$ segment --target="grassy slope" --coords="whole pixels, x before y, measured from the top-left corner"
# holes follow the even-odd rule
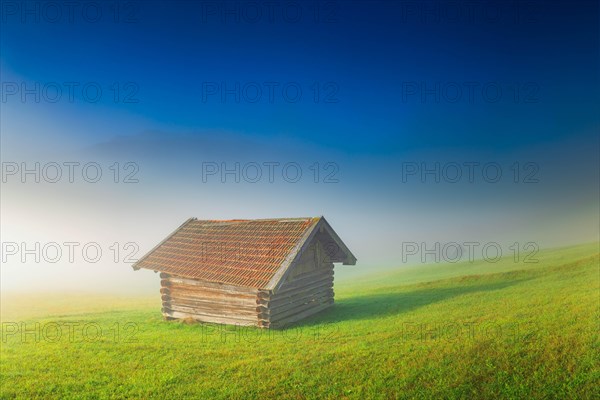
[[[30,334],[25,343],[18,334],[2,342],[1,363],[2,398],[63,397],[99,398],[116,397],[210,397],[361,398],[425,397],[430,398],[597,398],[600,394],[600,342],[598,337],[600,297],[598,243],[540,252],[538,264],[515,263],[510,258],[494,264],[484,262],[423,266],[336,286],[336,307],[292,329],[271,332],[248,328],[226,333],[221,328],[161,321],[156,299],[116,300],[109,304],[90,297],[78,306],[60,303],[42,319],[43,309],[32,310],[28,323],[70,322],[99,324],[103,330],[102,340],[84,341],[79,324],[73,340],[69,340],[67,327],[58,342],[36,341]],[[11,299],[3,299],[4,323],[15,321],[16,311],[6,307]],[[139,328],[132,343],[126,339],[131,331],[122,330],[129,321]],[[121,325],[121,338],[114,340],[114,323]]]

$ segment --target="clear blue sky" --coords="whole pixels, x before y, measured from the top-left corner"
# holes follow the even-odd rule
[[[174,124],[191,129],[222,129],[269,135],[284,131],[291,136],[354,152],[386,152],[417,148],[453,146],[479,146],[489,148],[508,148],[565,137],[590,128],[597,124],[598,88],[598,2],[489,2],[478,6],[469,2],[298,2],[296,7],[286,6],[287,2],[257,2],[259,12],[248,2],[151,1],[135,3],[120,3],[120,23],[114,23],[115,8],[101,1],[99,22],[93,23],[95,8],[74,8],[72,24],[65,6],[58,23],[51,23],[54,10],[40,8],[39,23],[23,10],[4,9],[1,40],[2,64],[8,78],[15,74],[22,79],[41,82],[95,81],[107,86],[114,82],[135,82],[138,104],[110,104],[108,92],[102,99],[110,106],[166,124]],[[203,103],[203,83],[245,84],[257,81],[264,92],[256,104],[243,100],[255,98],[252,86],[239,104],[221,104],[220,95],[209,95]],[[430,89],[440,83],[441,102],[435,105],[435,94],[426,95],[427,104],[420,104],[420,94],[406,94],[415,82]],[[280,88],[290,82],[299,83],[304,97],[296,104],[287,103]],[[503,90],[497,103],[486,102],[482,87],[494,82]],[[322,100],[315,105],[313,84],[322,86],[332,81],[336,86],[321,89]],[[269,103],[265,82],[278,82],[273,103]],[[451,83],[457,83],[463,92],[456,103],[444,100],[457,95]],[[474,82],[474,104],[469,104],[467,82]],[[335,90],[336,104],[323,102]],[[495,98],[496,86],[489,88],[488,99]],[[520,91],[521,99],[514,101],[515,90]],[[225,100],[235,103],[233,94]]]

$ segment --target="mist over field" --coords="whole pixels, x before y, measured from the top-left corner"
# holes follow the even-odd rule
[[[3,162],[2,219],[3,254],[2,291],[28,291],[155,292],[158,278],[152,273],[134,272],[129,266],[189,217],[204,219],[261,218],[325,215],[359,256],[359,267],[338,267],[335,274],[342,279],[417,264],[446,261],[442,249],[453,242],[461,246],[461,254],[448,255],[451,260],[483,259],[486,243],[500,249],[502,255],[515,254],[514,243],[523,254],[527,245],[543,248],[598,241],[598,192],[590,182],[598,181],[598,154],[592,145],[597,139],[582,136],[542,145],[532,151],[522,146],[507,154],[459,149],[407,151],[395,154],[355,154],[282,137],[270,139],[226,132],[172,133],[148,131],[127,136],[115,136],[100,144],[77,138],[76,132],[62,142],[79,146],[66,152],[58,142],[47,145],[44,157],[35,157],[35,149],[23,147],[22,152],[3,151]],[[3,119],[3,139],[10,143],[24,141],[10,127],[18,113]],[[47,120],[46,129],[61,122]]]

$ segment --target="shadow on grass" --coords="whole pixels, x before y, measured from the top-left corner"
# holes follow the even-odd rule
[[[404,313],[429,305],[464,295],[481,292],[488,292],[502,289],[532,279],[530,278],[523,278],[514,280],[491,283],[464,285],[454,287],[436,288],[430,288],[402,291],[402,290],[364,295],[336,300],[334,306],[295,324],[288,326],[292,327],[308,326],[325,323],[334,323],[351,320],[360,320],[387,317]]]

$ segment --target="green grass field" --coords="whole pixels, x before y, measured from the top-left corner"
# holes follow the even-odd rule
[[[287,330],[264,330],[162,321],[158,293],[151,298],[116,298],[80,295],[37,297],[2,297],[1,398],[315,398],[444,398],[585,399],[600,398],[600,288],[599,243],[578,246],[540,251],[538,263],[527,264],[507,258],[495,264],[483,262],[416,266],[354,281],[341,281],[336,284],[336,306]]]

